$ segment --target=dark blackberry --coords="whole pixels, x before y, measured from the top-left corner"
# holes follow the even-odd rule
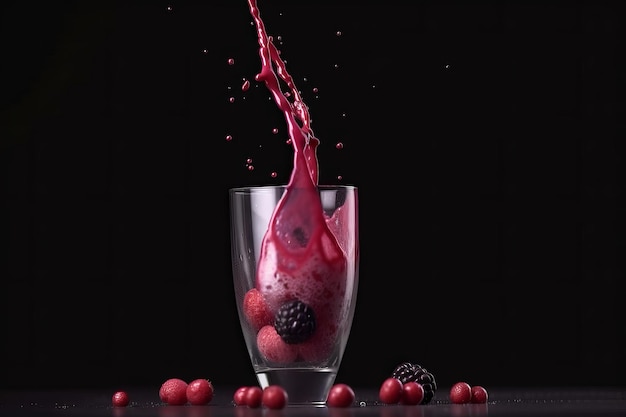
[[[394,369],[391,376],[400,380],[403,384],[409,382],[414,381],[422,385],[424,389],[424,397],[421,404],[428,404],[432,399],[437,389],[436,381],[432,373],[428,372],[426,369],[419,365],[408,362],[403,362]]]
[[[295,344],[303,342],[309,339],[314,332],[316,327],[316,322],[314,313],[311,307],[301,301],[296,299],[283,304],[278,310],[275,316],[274,322],[274,326],[277,332],[286,343],[291,344]]]

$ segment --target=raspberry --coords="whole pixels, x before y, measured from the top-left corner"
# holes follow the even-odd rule
[[[266,325],[260,329],[257,335],[257,346],[262,356],[269,361],[283,364],[295,361],[297,357],[298,351],[296,346],[287,344],[278,334],[273,325]]]
[[[159,391],[159,395],[161,400],[169,405],[184,405],[187,401],[186,391],[188,384],[184,380],[177,378],[170,378],[163,383]]]
[[[329,392],[327,399],[327,405],[331,407],[348,407],[354,403],[355,399],[355,393],[351,387],[346,384],[339,383],[332,386]]]
[[[449,395],[450,401],[455,404],[465,404],[470,402],[471,398],[471,388],[469,384],[465,382],[457,382],[451,387]]]
[[[484,387],[480,386],[472,386],[471,389],[471,403],[482,404],[486,403],[488,399],[488,395],[487,391]]]
[[[315,315],[311,307],[299,300],[293,300],[281,305],[274,318],[274,325],[277,332],[286,343],[291,344],[295,344],[303,342],[310,338],[314,332],[316,327]]]
[[[249,324],[257,331],[264,326],[272,323],[273,317],[262,293],[255,288],[253,288],[245,294],[243,302],[243,312]]]
[[[129,403],[129,398],[128,394],[124,391],[118,391],[113,394],[112,399],[112,405],[115,407],[126,407]]]
[[[287,405],[288,401],[288,396],[285,390],[281,386],[277,385],[271,385],[266,387],[263,391],[262,400],[262,405],[270,409],[282,409]]]
[[[214,390],[212,383],[206,379],[196,379],[189,383],[186,389],[186,396],[188,401],[193,405],[205,405],[209,403],[213,398]]]
[[[379,398],[383,403],[388,404],[397,404],[401,399],[403,391],[403,384],[398,378],[390,377],[385,379],[381,385],[379,391]]]
[[[434,376],[424,368],[422,366],[408,362],[403,362],[394,369],[391,376],[399,379],[403,384],[407,382],[414,381],[422,385],[424,392],[424,399],[422,400],[422,404],[428,404],[432,399],[437,389],[437,385]]]

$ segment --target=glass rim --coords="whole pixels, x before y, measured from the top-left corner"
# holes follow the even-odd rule
[[[259,185],[241,186],[230,188],[228,192],[235,193],[242,193],[254,191],[282,189],[285,189],[289,186],[286,184],[279,185]],[[355,185],[333,184],[320,184],[315,187],[320,190],[331,190],[335,189],[352,190],[356,190],[359,188]]]

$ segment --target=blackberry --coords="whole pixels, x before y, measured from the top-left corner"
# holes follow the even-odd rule
[[[274,319],[274,326],[277,332],[286,343],[291,344],[295,344],[303,342],[310,338],[316,328],[316,322],[315,315],[311,307],[299,300],[296,299],[285,303],[278,309]]]
[[[414,381],[422,385],[424,389],[424,397],[421,404],[428,404],[432,399],[437,389],[436,381],[432,373],[428,372],[426,369],[419,365],[408,362],[403,362],[394,369],[391,376],[400,380],[403,384],[409,382]]]

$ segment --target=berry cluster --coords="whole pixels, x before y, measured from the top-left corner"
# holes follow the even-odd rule
[[[169,405],[183,405],[187,403],[194,405],[206,405],[213,399],[214,389],[212,383],[206,379],[196,379],[189,383],[179,378],[170,378],[163,383],[159,391],[159,396],[161,401]]]
[[[396,404],[407,405],[424,405],[431,401],[437,388],[434,375],[419,365],[408,362],[403,362],[394,369],[391,375],[383,381],[379,389],[379,399],[383,404],[390,405]],[[208,379],[196,379],[189,383],[179,378],[170,378],[163,383],[159,391],[159,396],[162,402],[168,405],[183,405],[188,403],[192,405],[206,405],[212,400],[214,392],[213,384]],[[258,386],[243,386],[234,391],[233,402],[236,406],[245,406],[252,408],[282,409],[288,405],[288,395],[286,390],[278,385],[271,385],[263,389]],[[465,382],[457,382],[450,388],[449,397],[452,404],[485,404],[488,399],[488,394],[485,388],[479,385],[471,386]],[[327,397],[326,404],[330,407],[339,407],[343,408],[353,406],[356,398],[354,390],[348,385],[343,383],[339,383],[332,386]],[[130,403],[128,394],[124,391],[116,391],[111,399],[114,407],[125,407]],[[287,310],[298,310],[302,315],[306,309],[293,303]],[[291,312],[284,317],[292,317]]]
[[[246,406],[249,408],[258,408],[263,406],[269,409],[283,409],[288,403],[288,394],[280,385],[270,385],[263,389],[257,386],[242,386],[236,390],[233,396],[233,401],[236,406]]]
[[[420,365],[409,362],[403,362],[396,367],[390,376],[397,379],[403,384],[410,382],[415,382],[422,386],[424,393],[424,397],[420,404],[428,404],[432,399],[437,389],[437,385],[433,375]]]
[[[465,403],[483,404],[487,402],[488,398],[488,394],[485,388],[481,386],[471,386],[466,382],[457,382],[451,387],[449,395],[450,401],[454,404],[467,404]]]
[[[323,339],[305,345],[304,341],[308,343],[317,330],[317,322],[315,313],[309,305],[298,299],[290,299],[279,306],[275,313],[271,311],[262,293],[253,287],[245,294],[243,302],[243,311],[248,323],[257,333],[256,340],[259,351],[264,358],[272,362],[281,363],[291,363],[301,358],[305,360],[311,360],[318,357],[323,357],[327,352],[328,348]]]

